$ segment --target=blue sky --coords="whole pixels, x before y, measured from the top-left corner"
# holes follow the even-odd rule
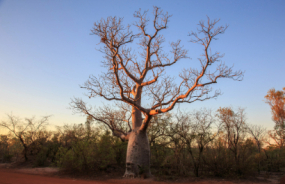
[[[212,51],[218,51],[225,54],[223,60],[230,66],[234,64],[234,68],[246,71],[243,81],[238,82],[227,79],[221,79],[212,88],[221,90],[224,94],[216,99],[181,106],[189,111],[206,107],[215,110],[219,107],[241,107],[246,108],[248,123],[259,124],[271,129],[274,124],[271,119],[270,107],[264,103],[264,97],[269,89],[274,88],[280,91],[285,85],[285,63],[284,58],[285,48],[284,44],[285,40],[284,34],[285,26],[285,1],[278,0],[270,1],[261,0],[219,1],[173,1],[167,0],[141,1],[129,0],[113,1],[109,0],[101,1],[45,0],[41,1],[35,0],[8,0],[0,2],[0,117],[0,121],[5,119],[7,113],[12,113],[17,116],[23,117],[53,115],[49,124],[57,125],[84,123],[86,118],[79,115],[73,115],[69,108],[70,98],[75,97],[81,97],[92,105],[99,106],[105,100],[99,99],[88,100],[84,95],[85,91],[78,86],[86,81],[91,74],[98,75],[102,70],[100,62],[103,55],[95,49],[99,47],[99,38],[89,34],[94,22],[109,16],[123,17],[126,24],[134,23],[133,13],[139,9],[150,10],[149,14],[151,18],[152,7],[157,6],[173,15],[170,20],[168,29],[163,32],[167,42],[181,39],[183,44],[189,51],[189,56],[193,59],[187,64],[195,66],[197,59],[202,52],[203,47],[187,42],[191,39],[186,35],[191,31],[196,30],[198,22],[208,16],[212,19],[221,19],[220,25],[230,25],[225,34],[219,36],[219,40],[212,43]],[[174,74],[182,69],[187,61],[178,64],[173,68]]]

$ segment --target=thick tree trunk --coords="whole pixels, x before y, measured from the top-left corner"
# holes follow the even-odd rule
[[[126,162],[126,170],[124,176],[124,177],[135,178],[133,177],[138,177],[147,178],[151,176],[150,167],[150,149],[149,142],[146,130],[142,131],[143,130],[139,130],[142,124],[143,119],[142,118],[142,112],[134,107],[132,107],[132,132],[129,134],[127,151]],[[136,90],[136,94],[135,97],[137,105],[141,105],[141,101],[142,87],[137,86]]]
[[[146,178],[151,177],[150,166],[150,150],[148,138],[146,132],[146,131],[133,130],[130,134],[127,150],[126,165],[126,170],[124,176],[125,177],[131,177],[129,178],[139,177]]]

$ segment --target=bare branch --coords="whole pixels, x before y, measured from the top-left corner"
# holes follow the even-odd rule
[[[181,80],[176,86],[177,80],[171,77],[164,77],[166,67],[172,66],[182,59],[190,59],[187,55],[188,51],[182,45],[181,39],[170,44],[171,51],[166,54],[163,50],[165,39],[161,33],[162,31],[167,29],[171,15],[163,11],[158,7],[154,7],[152,22],[147,16],[148,11],[137,11],[133,14],[137,21],[133,25],[138,29],[139,33],[133,33],[130,25],[124,26],[122,18],[112,17],[107,18],[95,23],[91,33],[99,37],[103,46],[100,50],[105,56],[105,61],[102,62],[107,71],[98,77],[91,76],[87,82],[81,87],[88,91],[89,98],[99,96],[106,100],[125,103],[131,106],[133,115],[132,120],[133,128],[140,126],[140,130],[145,131],[153,116],[158,114],[165,113],[173,109],[177,103],[192,103],[196,101],[202,101],[217,97],[222,93],[218,90],[212,91],[211,85],[217,83],[218,79],[223,78],[230,78],[234,80],[242,80],[244,71],[233,71],[233,67],[229,67],[221,60],[223,55],[218,52],[210,54],[210,45],[213,40],[217,40],[218,35],[223,34],[228,26],[217,26],[219,20],[212,21],[208,18],[207,22],[200,21],[198,31],[189,33],[191,37],[190,42],[197,43],[203,46],[203,54],[198,60],[201,65],[201,69],[194,69],[185,65],[183,70],[179,76]],[[79,111],[92,114],[85,104],[77,99],[73,102],[73,107]],[[142,101],[145,96],[149,98],[151,107],[144,107]],[[131,49],[136,42],[142,51],[139,54]],[[103,122],[108,127],[115,132],[114,126],[109,122]],[[142,123],[142,113],[146,117]],[[215,65],[212,71],[208,68]],[[125,120],[129,125],[131,121]],[[141,121],[135,125],[134,122]],[[148,30],[149,26],[152,30]]]

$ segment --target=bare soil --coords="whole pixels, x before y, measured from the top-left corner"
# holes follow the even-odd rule
[[[201,179],[203,178],[183,178],[175,180],[169,181],[158,181],[159,178],[145,179],[125,179],[117,175],[100,174],[100,176],[96,175],[96,177],[87,177],[75,175],[67,174],[59,171],[59,169],[55,168],[45,167],[47,168],[16,168],[8,164],[0,164],[0,184],[71,184],[109,184],[144,184],[148,183],[153,184],[170,184],[168,183],[179,184],[187,183],[196,184],[253,184],[280,184],[280,178],[283,176],[279,174],[261,175],[255,179],[245,180],[236,180],[209,178]]]

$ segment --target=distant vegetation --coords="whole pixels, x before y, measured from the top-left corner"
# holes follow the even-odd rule
[[[179,176],[209,176],[224,177],[235,176],[239,177],[253,175],[263,172],[277,172],[284,171],[285,165],[285,158],[284,135],[279,132],[284,132],[284,127],[281,126],[280,119],[276,118],[280,124],[268,133],[266,129],[256,125],[251,125],[246,122],[245,113],[245,109],[233,109],[229,107],[219,109],[213,113],[209,110],[205,109],[191,113],[181,112],[174,114],[169,113],[154,117],[148,130],[150,149],[151,147],[151,170],[154,175],[173,178]],[[59,128],[55,132],[48,131],[44,128],[48,120],[48,116],[40,120],[32,119],[26,119],[26,123],[21,121],[14,116],[10,115],[8,121],[0,123],[2,127],[9,127],[10,131],[10,135],[1,135],[0,140],[0,162],[21,162],[25,161],[35,167],[54,166],[67,170],[76,172],[97,171],[111,172],[116,171],[123,172],[125,166],[127,143],[112,135],[108,128],[103,126],[99,127],[89,116],[85,123],[71,126],[67,125]]]

